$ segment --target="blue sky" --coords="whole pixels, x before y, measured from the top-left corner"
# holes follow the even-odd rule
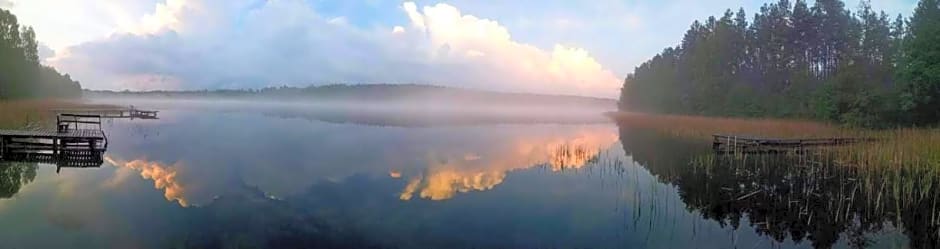
[[[637,65],[666,47],[676,44],[692,21],[743,7],[751,16],[764,1],[620,0],[575,1],[547,0],[490,1],[470,0],[435,1],[417,0],[412,2],[370,0],[352,1],[300,0],[178,0],[0,0],[0,6],[11,9],[24,23],[35,27],[45,47],[46,63],[71,74],[88,88],[145,90],[154,89],[244,88],[277,85],[301,85],[331,83],[425,83],[496,90],[614,96],[622,78]],[[916,4],[915,0],[872,0],[874,9],[909,15]],[[845,2],[852,10],[859,5],[858,0]]]

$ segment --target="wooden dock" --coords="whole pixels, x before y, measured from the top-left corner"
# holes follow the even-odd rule
[[[108,144],[107,137],[100,126],[101,122],[101,116],[91,115],[61,114],[57,118],[56,128],[52,129],[28,130],[0,130],[0,161],[11,161],[49,163],[67,167],[97,167],[103,163],[103,153],[107,150]]]
[[[158,111],[152,110],[146,110],[138,109],[133,106],[126,108],[97,108],[75,109],[57,109],[52,111],[59,113],[91,115],[97,115],[103,118],[118,118],[141,119],[157,119],[157,115]]]
[[[778,153],[807,150],[815,147],[834,146],[841,146],[858,143],[875,141],[875,139],[867,138],[818,138],[796,139],[767,138],[744,136],[715,134],[713,137],[713,150],[720,153]]]

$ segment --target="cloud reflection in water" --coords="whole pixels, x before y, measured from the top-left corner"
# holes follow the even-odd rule
[[[493,150],[486,153],[468,153],[458,156],[432,158],[426,171],[412,178],[398,197],[402,200],[411,200],[416,193],[422,198],[433,200],[445,200],[453,198],[455,194],[473,191],[486,191],[502,183],[510,171],[546,166],[555,173],[568,169],[578,169],[587,165],[604,149],[608,148],[618,140],[616,132],[609,129],[592,129],[586,128],[573,133],[550,136],[539,136],[519,138],[502,146],[494,145]]]
[[[186,207],[190,205],[184,197],[183,194],[185,190],[183,186],[177,181],[177,173],[176,168],[156,162],[139,159],[127,162],[116,160],[109,156],[105,156],[105,161],[117,167],[129,168],[139,171],[142,178],[153,180],[155,188],[164,190],[164,197],[169,201],[173,201],[178,202],[181,206]]]

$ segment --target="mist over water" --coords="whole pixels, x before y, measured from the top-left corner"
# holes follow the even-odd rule
[[[343,122],[376,125],[403,126],[452,125],[465,125],[493,123],[605,123],[610,121],[601,114],[616,110],[615,102],[611,101],[601,101],[590,103],[584,103],[568,101],[558,101],[554,103],[514,103],[510,104],[468,100],[425,99],[384,101],[362,101],[336,100],[316,101],[256,99],[249,100],[233,98],[215,98],[209,99],[175,98],[164,99],[154,98],[134,98],[121,97],[92,99],[94,103],[125,105],[132,105],[140,108],[193,109],[234,112],[257,112],[275,116],[304,118],[328,122]]]

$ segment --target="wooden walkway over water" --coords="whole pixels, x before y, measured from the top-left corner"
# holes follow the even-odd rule
[[[57,116],[56,128],[33,130],[0,130],[0,161],[13,161],[50,163],[68,167],[97,167],[103,163],[103,153],[107,150],[108,144],[107,137],[101,128],[101,116],[95,115],[61,114]]]
[[[744,136],[715,134],[713,137],[713,150],[720,153],[779,153],[793,151],[800,151],[816,147],[831,146],[840,146],[865,142],[871,142],[876,140],[871,138],[818,138],[796,139],[767,138]]]
[[[103,118],[118,118],[141,119],[157,119],[157,115],[158,111],[152,110],[146,110],[138,109],[131,105],[129,108],[95,108],[73,109],[60,109],[52,110],[58,113],[78,114],[87,115],[97,115]]]

